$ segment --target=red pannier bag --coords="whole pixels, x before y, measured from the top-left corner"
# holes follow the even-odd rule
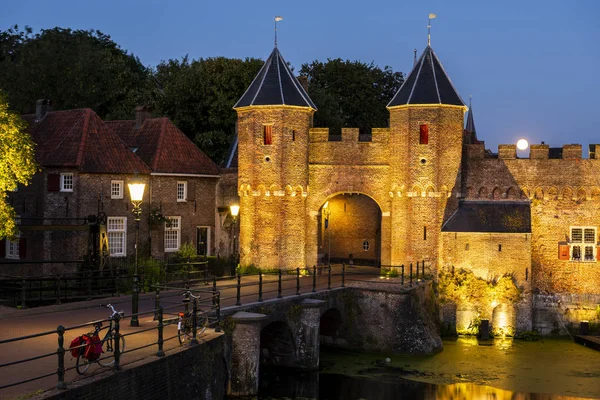
[[[87,338],[87,345],[85,349],[84,357],[90,361],[94,361],[100,358],[103,351],[102,348],[102,342],[97,334],[89,337],[84,335],[84,338]]]
[[[77,358],[80,352],[80,350],[84,349],[80,347],[83,343],[82,338],[83,337],[79,336],[75,338],[74,338],[71,343],[69,349],[70,352],[73,358]]]

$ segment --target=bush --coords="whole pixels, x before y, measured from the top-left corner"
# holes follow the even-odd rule
[[[391,278],[395,278],[399,276],[398,270],[395,268],[381,268],[381,270],[380,274],[383,276]]]
[[[515,340],[516,339],[527,341],[539,341],[541,337],[540,338],[540,334],[536,331],[524,331],[514,336]]]

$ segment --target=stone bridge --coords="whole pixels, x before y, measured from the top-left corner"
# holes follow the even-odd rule
[[[230,342],[228,394],[232,396],[246,396],[256,394],[258,390],[260,365],[289,367],[308,370],[318,370],[320,344],[324,343],[370,351],[416,354],[431,354],[442,350],[442,343],[439,334],[437,305],[432,292],[431,282],[422,282],[410,288],[379,282],[365,282],[351,286],[246,304],[242,306],[227,307],[222,310],[224,330]]]

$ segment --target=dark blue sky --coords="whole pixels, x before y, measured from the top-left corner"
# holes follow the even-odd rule
[[[279,24],[279,47],[283,55],[298,71],[302,63],[330,58],[357,59],[408,73],[412,65],[413,49],[421,53],[427,44],[427,16],[431,11],[439,17],[432,21],[432,45],[465,103],[472,94],[478,136],[495,152],[499,143],[515,143],[518,138],[525,137],[532,143],[544,142],[554,146],[570,143],[582,143],[587,158],[587,143],[600,143],[600,110],[600,0],[510,0],[494,1],[474,0],[382,1],[348,0],[344,1],[308,0],[297,2],[262,0],[257,1],[109,0],[92,2],[80,0],[21,0],[3,4],[0,16],[0,30],[15,24],[31,26],[35,30],[57,26],[79,29],[98,29],[108,34],[125,49],[137,55],[145,65],[154,66],[162,60],[188,55],[193,58],[217,56],[267,58],[273,46],[273,17],[281,14],[285,19]]]

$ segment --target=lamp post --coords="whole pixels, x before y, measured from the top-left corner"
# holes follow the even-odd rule
[[[230,205],[230,210],[232,218],[232,250],[233,264],[232,275],[235,273],[237,257],[236,246],[236,225],[237,219],[239,212],[240,206],[238,205]]]
[[[329,221],[331,213],[331,211],[329,207],[329,203],[328,201],[324,204],[323,208],[323,212],[325,217],[325,229],[327,230],[328,236],[328,255],[327,259],[329,265],[330,264],[331,258],[331,231],[329,227]]]
[[[139,285],[138,264],[138,251],[139,229],[140,218],[142,210],[141,209],[141,205],[145,188],[145,183],[135,180],[128,184],[131,201],[134,207],[132,211],[133,213],[136,226],[135,237],[135,258],[133,282],[132,303],[132,317],[130,322],[130,326],[138,327],[139,325],[138,311],[139,301],[139,293],[140,289]]]

